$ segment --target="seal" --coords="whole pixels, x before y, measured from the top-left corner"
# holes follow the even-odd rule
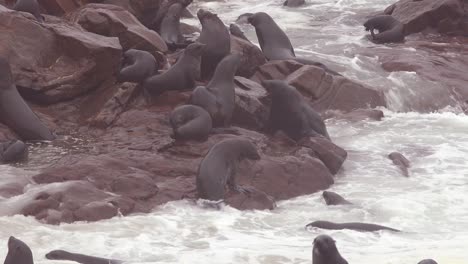
[[[348,201],[338,194],[334,192],[328,191],[324,191],[322,194],[323,197],[327,205],[337,205],[352,204],[352,203]]]
[[[237,185],[235,179],[236,172],[238,168],[238,163],[245,159],[255,160],[259,160],[260,156],[253,143],[248,140],[240,138],[232,138],[230,139],[226,139],[214,145],[200,163],[196,179],[196,185],[199,198],[212,201],[219,201],[224,199],[226,183],[232,191],[247,193],[251,191],[248,188]]]
[[[234,76],[240,63],[241,56],[237,54],[231,54],[233,55],[226,56],[218,65],[212,79],[211,80],[206,87],[198,86],[193,92],[190,101],[193,104],[203,107],[210,115],[213,121],[213,126],[230,126],[232,116],[235,106],[235,93]]]
[[[283,6],[292,7],[297,7],[305,4],[305,0],[286,0],[283,4]]]
[[[370,31],[371,35],[371,41],[378,44],[396,42],[402,42],[405,37],[404,32],[404,28],[403,24],[391,15],[381,15],[369,19],[363,24],[366,31]],[[373,33],[375,28],[380,32],[377,34]]]
[[[0,121],[6,125],[16,133],[24,140],[52,140],[56,138],[51,132],[38,118],[24,101],[18,92],[13,80],[12,74],[9,62],[5,58],[0,58],[0,83]]]
[[[17,11],[26,12],[27,12],[33,15],[39,22],[43,22],[45,20],[44,19],[40,13],[40,8],[39,3],[35,0],[18,0],[15,4],[12,9]]]
[[[158,67],[158,63],[154,57],[149,52],[140,50],[133,49],[129,49],[124,53],[123,66],[119,74],[118,80],[121,82],[130,82],[141,83],[147,78],[151,76],[157,72]]]
[[[0,164],[3,163],[8,163],[17,162],[23,160],[27,157],[28,152],[27,145],[23,142],[19,140],[14,140],[6,142],[0,143]]]
[[[336,246],[336,242],[333,238],[327,235],[320,235],[315,238],[313,242],[312,259],[312,264],[349,264],[340,254]]]
[[[192,139],[197,140],[206,140],[211,131],[212,127],[212,120],[208,112],[204,109],[198,106],[194,105],[183,105],[178,107],[177,107],[171,112],[170,117],[170,123],[172,127],[173,131],[172,137],[177,140],[177,139],[188,140]]]
[[[12,236],[10,236],[8,242],[8,252],[4,262],[4,264],[33,264],[33,256],[31,250],[27,244],[20,240]]]
[[[246,13],[239,15],[235,22],[236,23],[241,24],[245,24],[249,23],[248,21],[249,17],[250,17],[254,14],[252,13]]]
[[[81,254],[73,253],[67,251],[61,250],[53,250],[45,255],[46,258],[50,260],[61,260],[74,261],[83,264],[121,264],[124,262],[119,260],[118,260],[95,257]]]
[[[161,23],[160,31],[160,35],[167,45],[171,50],[175,50],[178,48],[184,48],[189,44],[185,44],[185,39],[182,34],[180,30],[180,18],[184,9],[183,5],[179,3],[175,3],[171,5]]]
[[[435,260],[431,259],[426,259],[422,260],[419,262],[417,263],[420,264],[438,264]]]
[[[300,93],[293,87],[289,85],[284,81],[276,80],[267,80],[261,82],[271,96],[271,104],[270,115],[268,124],[273,133],[280,129],[293,140],[298,141],[304,137],[315,136],[322,136],[330,140],[330,138],[323,120],[317,112],[311,108]]]
[[[404,176],[409,177],[408,168],[410,167],[410,163],[409,160],[400,153],[396,152],[393,152],[388,155],[388,157],[391,161],[392,159],[393,164],[395,164],[402,172]]]
[[[191,4],[193,0],[164,0],[160,5],[156,14],[156,15],[153,20],[152,20],[148,26],[148,28],[160,33],[161,25],[164,18],[168,12],[169,9],[173,4],[178,3],[182,5],[185,10],[187,6]]]
[[[307,224],[306,227],[314,227],[324,229],[338,230],[347,229],[364,232],[373,232],[381,230],[386,230],[396,232],[402,232],[399,230],[379,225],[373,224],[356,222],[340,223],[335,223],[327,221],[314,221],[314,222]]]
[[[159,75],[155,75],[146,79],[143,83],[143,88],[146,93],[151,96],[158,96],[163,92],[169,90],[184,90],[193,89],[195,85],[195,80],[199,78],[200,74],[200,62],[202,51],[205,45],[196,42],[189,45],[175,64],[167,71]]]
[[[197,16],[202,26],[202,31],[198,40],[198,42],[206,44],[206,47],[203,52],[201,62],[201,76],[202,80],[207,80],[211,78],[218,64],[223,58],[229,54],[231,49],[230,44],[231,41],[229,31],[221,20],[217,15],[203,9],[201,9],[197,12]]]
[[[255,27],[256,34],[263,53],[268,60],[294,60],[303,64],[316,66],[322,68],[329,73],[335,75],[339,75],[338,73],[330,69],[322,63],[313,61],[305,58],[297,58],[293,47],[290,40],[286,34],[266,12],[259,12],[252,15],[248,18],[248,22]]]
[[[232,35],[245,40],[251,43],[249,39],[245,36],[243,31],[241,30],[237,24],[232,23],[229,27],[229,30],[231,34]]]

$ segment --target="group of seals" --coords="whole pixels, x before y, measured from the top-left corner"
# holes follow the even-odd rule
[[[402,232],[399,230],[375,224],[363,223],[356,222],[342,223],[335,223],[327,221],[314,221],[314,222],[307,224],[306,227],[314,227],[324,229],[338,230],[347,229],[358,231],[367,232],[373,232],[381,230],[386,230],[396,232]]]
[[[147,51],[138,50],[134,49],[129,49],[124,53],[123,66],[119,74],[119,81],[124,82],[131,82],[140,83],[157,72],[158,68],[158,63],[151,53]]]
[[[370,31],[371,35],[371,41],[372,41],[378,44],[384,43],[395,42],[402,42],[405,36],[404,33],[404,28],[403,24],[391,15],[382,15],[373,17],[366,21],[364,25],[366,31]],[[377,34],[373,33],[375,28],[380,32]]]
[[[26,158],[28,153],[27,150],[27,145],[23,142],[19,140],[14,140],[10,141],[0,143],[0,164],[4,163],[8,163],[20,161]]]
[[[269,128],[273,132],[277,130],[282,130],[292,139],[297,141],[305,137],[314,136],[322,136],[330,140],[330,138],[323,120],[317,112],[311,108],[300,93],[293,87],[289,85],[284,81],[276,80],[268,80],[262,82],[262,84],[271,96],[271,107],[269,120],[268,124]]]
[[[13,78],[9,62],[4,58],[0,58],[0,122],[4,123],[16,133],[24,140],[52,140],[56,138],[52,133],[39,119],[25,102],[18,92],[18,91],[13,81]]]

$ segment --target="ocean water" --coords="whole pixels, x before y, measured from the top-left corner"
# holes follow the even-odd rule
[[[51,250],[60,249],[92,255],[125,260],[131,263],[184,263],[199,264],[250,263],[254,264],[311,263],[312,240],[319,234],[329,234],[336,240],[338,249],[350,264],[415,264],[423,258],[433,258],[441,264],[468,264],[468,164],[466,160],[468,153],[468,117],[462,113],[442,84],[431,82],[412,72],[386,72],[380,67],[377,56],[364,55],[359,51],[376,47],[365,39],[362,24],[366,15],[382,10],[395,0],[308,0],[307,6],[295,9],[282,7],[282,1],[227,0],[210,2],[196,1],[191,8],[195,11],[200,7],[216,12],[228,24],[245,12],[267,11],[289,35],[299,55],[319,60],[340,71],[343,75],[384,91],[389,104],[387,108],[382,108],[386,117],[381,122],[369,121],[353,122],[335,119],[327,120],[328,129],[333,141],[348,151],[348,158],[330,190],[337,192],[354,204],[343,206],[326,206],[320,193],[279,202],[276,211],[241,211],[228,207],[220,211],[202,209],[185,201],[172,202],[158,208],[151,214],[120,217],[93,223],[78,223],[55,226],[44,225],[31,218],[20,216],[7,216],[7,207],[0,208],[0,262],[6,255],[7,238],[12,235],[26,242],[32,249],[36,263],[70,263],[46,260],[44,254]],[[304,225],[316,220],[326,220],[338,222],[361,221],[389,226],[405,231],[401,233],[380,232],[364,233],[347,230],[336,231],[313,229],[306,230]],[[0,166],[1,181],[6,181],[17,176],[26,182],[38,165],[38,160],[33,158],[31,168],[15,168],[4,165]],[[393,151],[399,151],[411,161],[410,178],[405,178],[386,156]],[[420,108],[420,100],[430,100],[426,93],[437,94],[436,108],[430,111]],[[37,153],[53,160],[53,156],[66,155],[66,151],[39,149]],[[252,41],[257,42],[254,30],[246,24],[242,28]],[[388,45],[388,49],[409,49],[404,45]],[[196,19],[185,21],[191,24],[198,24]]]

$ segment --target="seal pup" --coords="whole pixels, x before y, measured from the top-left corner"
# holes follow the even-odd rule
[[[340,254],[336,246],[336,241],[331,237],[327,235],[320,235],[315,238],[313,242],[312,259],[312,264],[349,264]]]
[[[251,191],[248,188],[237,185],[235,179],[238,163],[245,159],[255,160],[259,160],[260,156],[254,144],[248,140],[240,138],[232,138],[230,139],[226,139],[214,145],[208,152],[201,162],[198,171],[196,179],[196,186],[199,198],[212,201],[219,201],[224,199],[226,183],[232,191],[247,193]]]
[[[46,254],[45,257],[50,260],[63,260],[74,261],[83,264],[121,264],[124,262],[119,260],[108,259],[90,256],[81,254],[73,253],[67,251],[61,250],[53,250]]]
[[[229,31],[219,17],[215,14],[201,8],[197,13],[197,16],[202,26],[202,31],[198,40],[198,42],[206,44],[206,47],[203,52],[201,62],[201,76],[202,80],[207,80],[211,78],[218,64],[224,57],[230,53],[231,48],[230,43],[231,41]]]
[[[371,35],[371,41],[378,44],[394,42],[402,42],[405,37],[404,32],[404,28],[403,24],[391,15],[381,15],[369,19],[363,24],[366,31],[370,31]],[[377,34],[373,33],[375,28],[380,32]]]
[[[24,140],[52,140],[56,138],[50,131],[39,119],[25,102],[18,92],[13,80],[12,74],[9,62],[5,58],[0,58],[0,121],[6,125],[16,133]]]
[[[27,149],[27,145],[23,142],[19,140],[14,140],[6,142],[0,143],[0,164],[3,163],[8,163],[20,161],[26,158],[28,153]]]
[[[347,229],[364,232],[373,232],[381,230],[386,230],[396,232],[402,232],[399,230],[395,229],[375,224],[361,223],[357,222],[339,223],[335,223],[327,221],[314,221],[314,222],[307,224],[306,227],[314,227],[324,229],[338,230]]]
[[[206,87],[198,86],[193,92],[190,101],[193,104],[203,107],[211,116],[214,126],[230,126],[232,116],[235,106],[235,92],[234,77],[240,62],[241,56],[237,54],[232,54],[225,57],[218,65],[212,79],[211,80]]]
[[[286,34],[276,23],[271,16],[264,12],[259,12],[252,15],[248,18],[248,21],[255,29],[258,40],[263,53],[268,60],[293,60],[306,65],[311,65],[319,67],[331,74],[335,75],[339,75],[338,73],[330,69],[322,63],[303,58],[297,58],[293,47],[290,40]]]
[[[8,242],[8,252],[4,262],[4,264],[33,264],[33,255],[28,245],[22,241],[12,236],[10,236]]]
[[[408,168],[410,167],[410,163],[409,160],[400,153],[396,152],[393,152],[388,155],[388,157],[391,161],[392,159],[393,164],[395,164],[402,172],[404,176],[409,177]]]
[[[212,127],[212,120],[209,113],[204,109],[198,106],[194,105],[184,105],[176,107],[171,113],[170,116],[170,123],[173,130],[173,134],[171,137],[177,140],[177,139],[188,140],[192,139],[197,140],[206,140],[211,131]]]
[[[205,45],[197,42],[191,44],[186,48],[181,56],[171,68],[165,72],[159,75],[155,75],[146,79],[143,83],[143,88],[146,93],[151,96],[157,96],[167,90],[184,90],[193,89],[195,85],[195,80],[199,78],[200,74],[200,58]]]
[[[323,120],[317,112],[311,108],[300,93],[293,87],[289,85],[285,81],[275,80],[267,80],[261,82],[271,96],[271,108],[268,126],[273,131],[281,130],[292,139],[296,141],[309,136],[322,136],[330,140],[330,138]]]
[[[45,20],[44,19],[40,13],[40,8],[39,3],[35,0],[18,0],[15,4],[12,9],[17,11],[26,12],[27,12],[33,15],[39,22],[43,22]]]
[[[352,204],[352,203],[348,201],[338,194],[334,192],[328,191],[324,191],[322,194],[323,197],[327,205],[337,205]]]
[[[184,9],[183,5],[179,3],[173,3],[169,8],[161,23],[160,31],[160,35],[167,45],[171,50],[175,50],[178,48],[184,48],[189,44],[185,44],[185,39],[182,34],[180,30],[180,19],[182,12]]]
[[[151,76],[157,72],[158,67],[158,63],[154,57],[149,52],[140,50],[132,49],[128,49],[123,55],[123,66],[119,74],[118,80],[121,82],[128,82],[141,83],[147,78]]]
[[[426,259],[422,260],[419,262],[417,263],[420,264],[438,264],[435,260],[431,259]]]

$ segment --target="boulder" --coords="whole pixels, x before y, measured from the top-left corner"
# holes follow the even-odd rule
[[[241,59],[241,63],[239,65],[236,75],[244,77],[249,78],[254,74],[258,67],[266,62],[266,59],[261,50],[261,49],[250,42],[235,36],[231,35],[231,53],[236,53],[242,55]]]
[[[426,0],[422,1],[406,0],[401,0],[396,3],[388,7],[384,12],[385,14],[392,15],[404,24],[404,31],[406,35],[423,31],[424,30],[430,28],[436,29],[440,33],[448,33],[467,36],[468,32],[468,11],[465,0]]]
[[[234,81],[236,85],[235,91],[236,95],[236,101],[235,108],[233,113],[232,122],[237,125],[243,127],[255,130],[263,130],[267,123],[269,116],[269,108],[260,100],[264,100],[267,95],[266,90],[258,83],[242,77],[236,76]]]
[[[334,175],[339,171],[347,157],[347,152],[340,147],[336,145],[326,138],[322,137],[311,137],[307,138],[300,139],[299,145],[306,147],[311,149],[311,155],[317,158],[323,162],[325,166],[329,169],[330,173]]]
[[[0,6],[0,55],[8,57],[11,65],[16,85],[21,95],[27,99],[37,103],[49,104],[72,99],[95,89],[108,80],[112,80],[114,75],[119,69],[122,50],[117,38],[110,38],[83,31],[80,27],[58,19],[53,23],[39,23],[31,16],[26,16],[20,13],[12,11]]]
[[[124,50],[133,49],[145,50],[151,52],[155,51],[164,52],[168,50],[164,41],[156,32],[149,29],[139,22],[137,18],[128,11],[119,6],[106,4],[88,4],[68,15],[70,21],[80,24],[84,29],[97,34],[109,37],[118,37],[121,45]]]

